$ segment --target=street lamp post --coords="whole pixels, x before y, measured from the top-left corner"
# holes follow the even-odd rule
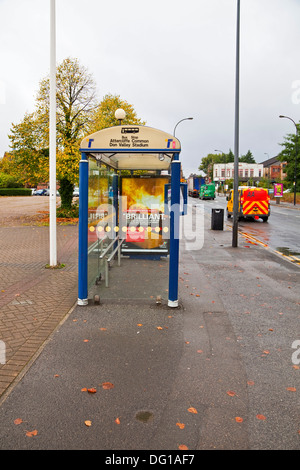
[[[238,198],[238,165],[239,143],[239,91],[240,57],[240,0],[237,0],[237,18],[236,41],[236,70],[235,93],[235,128],[234,151],[234,183],[233,187],[234,191],[233,210],[233,217],[232,240],[232,247],[238,247],[238,207],[239,203]]]
[[[184,121],[185,120],[193,120],[193,117],[188,117],[190,118],[185,118],[177,122],[177,125],[176,123],[173,133],[174,137],[175,136],[175,132],[176,128],[180,122]]]
[[[49,121],[49,185],[50,189],[49,204],[49,227],[50,257],[49,266],[57,266],[57,244],[56,221],[56,35],[55,0],[51,0],[50,3],[50,98]]]
[[[283,118],[285,118],[291,120],[295,126],[296,132],[295,152],[295,157],[294,176],[294,205],[296,205],[296,192],[297,174],[297,162],[298,144],[298,129],[296,124],[294,120],[287,116],[281,115],[278,117]]]

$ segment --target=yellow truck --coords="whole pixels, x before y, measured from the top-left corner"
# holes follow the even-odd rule
[[[238,191],[239,195],[238,200],[239,201],[238,208],[238,218],[254,219],[257,220],[262,219],[265,223],[270,215],[270,200],[268,190],[264,188],[250,187],[244,186],[246,187],[239,187]],[[233,214],[233,195],[234,191],[232,189],[229,196],[227,196],[227,217],[230,218]]]

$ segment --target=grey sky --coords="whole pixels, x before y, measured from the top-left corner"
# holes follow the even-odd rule
[[[146,121],[147,125],[172,133],[177,122],[186,117],[194,117],[193,121],[184,121],[177,126],[176,134],[182,145],[181,159],[185,176],[197,171],[201,158],[217,149],[227,152],[234,147],[235,52],[236,28],[236,0],[153,0],[146,2],[139,0],[113,0],[108,2],[97,0],[56,0],[57,63],[68,57],[77,57],[93,76],[96,82],[99,100],[107,93],[117,94],[134,106],[139,117]],[[287,134],[295,131],[290,121],[277,118],[281,114],[288,115],[298,123],[300,116],[300,63],[299,59],[300,29],[300,0],[241,0],[241,63],[240,86],[240,154],[245,154],[250,149],[258,163],[275,155],[282,149],[279,145]],[[0,157],[9,149],[8,135],[12,124],[19,122],[26,113],[34,110],[35,95],[41,79],[49,74],[50,16],[50,0],[0,0],[1,27],[0,32]]]

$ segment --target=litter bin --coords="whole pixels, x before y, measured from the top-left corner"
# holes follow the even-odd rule
[[[213,230],[223,230],[224,218],[224,209],[212,209],[211,228]]]

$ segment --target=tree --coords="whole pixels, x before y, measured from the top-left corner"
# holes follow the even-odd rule
[[[201,172],[202,171],[208,176],[212,179],[213,179],[213,166],[214,164],[223,163],[228,163],[232,161],[234,161],[234,156],[231,150],[230,150],[228,154],[223,153],[219,154],[209,154],[205,157],[202,158],[201,163],[198,168]]]
[[[23,182],[34,186],[40,181],[48,181],[49,151],[44,132],[43,126],[39,116],[34,113],[30,114],[26,113],[22,121],[18,124],[12,124],[10,139],[12,151],[11,153],[10,170],[14,175],[18,175]]]
[[[56,100],[57,118],[56,122],[57,132],[57,156],[56,160],[57,178],[60,186],[61,198],[61,206],[65,208],[71,208],[73,185],[78,182],[78,172],[80,156],[79,149],[79,143],[87,131],[92,115],[97,105],[95,94],[95,83],[85,67],[81,66],[77,59],[66,58],[57,68],[56,79]],[[30,114],[26,114],[20,124],[12,124],[10,139],[16,166],[24,175],[25,181],[34,185],[39,181],[48,181],[49,177],[49,110],[50,80],[49,76],[41,81],[36,100],[36,110]]]
[[[97,108],[96,95],[96,88],[94,80],[85,67],[81,66],[77,59],[66,58],[58,67],[56,77],[57,143],[57,178],[60,186],[61,204],[62,208],[70,208],[72,203],[73,186],[78,182],[79,160],[80,160],[79,147],[80,140],[83,138],[91,122],[92,116],[92,112]],[[44,127],[47,131],[47,139],[48,141],[49,117],[49,110],[50,82],[49,77],[41,81],[39,91],[37,97],[38,114],[44,122]]]
[[[202,158],[201,163],[198,168],[199,170],[204,172],[208,177],[212,178],[213,176],[212,171],[213,173],[213,165],[216,163],[220,163],[220,155],[214,154],[208,154],[207,156]]]
[[[93,114],[90,126],[89,127],[89,133],[92,133],[102,129],[118,125],[119,123],[115,116],[115,111],[120,108],[124,110],[126,114],[125,118],[122,122],[122,124],[129,124],[144,125],[145,123],[138,118],[133,106],[126,101],[121,99],[119,95],[106,94],[102,101],[96,109]]]
[[[297,133],[292,134],[288,134],[285,138],[285,142],[278,144],[284,147],[282,151],[278,156],[278,159],[283,162],[287,161],[286,170],[286,180],[291,184],[293,184],[295,180],[295,163],[296,165],[296,191],[299,192],[300,190],[300,136],[300,123],[297,123]],[[297,159],[295,158],[297,153]]]
[[[239,162],[243,162],[251,164],[252,163],[256,163],[256,162],[251,151],[249,149],[248,151],[245,155],[240,157],[239,160]]]
[[[85,67],[81,66],[77,59],[66,58],[57,68],[56,78],[57,136],[56,168],[58,181],[60,186],[61,204],[63,208],[70,208],[72,203],[73,185],[78,183],[80,154],[79,150],[81,141],[84,136],[103,128],[118,124],[114,116],[115,110],[121,107],[126,111],[126,117],[123,123],[144,124],[137,117],[133,107],[118,96],[106,95],[100,104],[96,99],[96,87],[93,79]],[[12,124],[10,139],[15,168],[24,178],[24,182],[35,185],[40,181],[48,181],[49,177],[49,111],[50,81],[48,77],[41,81],[36,99],[36,109],[32,114],[27,114],[19,124]]]

